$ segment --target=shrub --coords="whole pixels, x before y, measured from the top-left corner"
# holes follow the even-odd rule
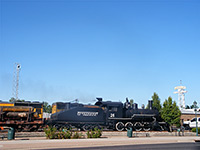
[[[78,139],[83,137],[82,133],[74,132],[71,138],[74,139]]]
[[[60,129],[58,132],[57,129],[54,127],[48,126],[50,127],[48,127],[44,129],[46,136],[47,139],[72,139],[70,138],[75,139],[81,138],[83,137],[82,133],[74,132],[74,133],[70,130],[68,130],[64,128],[65,129]]]
[[[196,128],[192,128],[192,132],[196,132]],[[198,128],[198,134],[200,134],[200,128]]]
[[[56,131],[58,130],[54,127],[50,126],[44,129],[45,133],[47,139],[53,139],[57,138]]]
[[[99,128],[94,128],[94,130],[87,131],[86,135],[87,133],[87,138],[100,138],[102,134],[102,130],[98,129]]]
[[[57,129],[54,127],[48,126],[50,127],[48,127],[44,129],[46,136],[47,139],[76,139],[83,138],[83,137],[82,133],[78,133],[77,131],[73,132],[71,131],[73,130],[68,130],[64,128],[65,129],[60,129],[58,132]],[[95,130],[91,130],[86,133],[87,134],[87,138],[100,138],[102,134],[102,130],[101,130],[97,128],[93,129]]]
[[[63,130],[65,129],[61,130],[60,131],[56,133],[58,139],[70,139],[72,135],[72,132],[69,130]]]

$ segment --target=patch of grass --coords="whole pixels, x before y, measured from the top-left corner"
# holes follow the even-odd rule
[[[192,132],[196,132],[196,128],[192,128]],[[200,134],[200,128],[198,128],[198,134]]]

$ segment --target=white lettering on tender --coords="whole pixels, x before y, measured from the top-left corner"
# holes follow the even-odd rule
[[[77,116],[97,116],[98,114],[98,112],[82,112],[78,111],[77,114]]]

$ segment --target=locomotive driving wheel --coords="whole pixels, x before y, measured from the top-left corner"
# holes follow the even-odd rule
[[[146,131],[150,131],[151,129],[151,127],[149,123],[148,122],[144,122],[143,126],[144,124],[143,130]]]
[[[125,125],[125,129],[127,130],[131,128],[133,128],[133,124],[131,122],[127,122]]]
[[[119,131],[123,131],[124,129],[124,124],[122,122],[118,122],[116,125],[116,130]]]
[[[142,123],[138,122],[137,121],[134,125],[135,130],[137,131],[141,131],[143,126]]]

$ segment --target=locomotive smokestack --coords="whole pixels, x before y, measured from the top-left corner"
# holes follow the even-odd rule
[[[150,111],[151,109],[152,111],[153,104],[153,100],[149,100],[148,103]]]

